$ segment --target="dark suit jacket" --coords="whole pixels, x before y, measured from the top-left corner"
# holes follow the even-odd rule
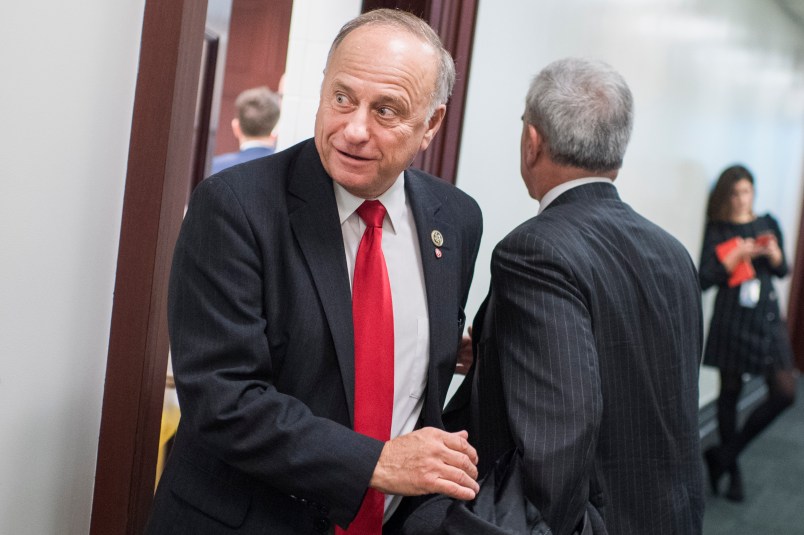
[[[789,340],[787,326],[780,313],[777,293],[772,279],[787,276],[788,269],[784,254],[782,233],[777,221],[771,215],[767,214],[745,224],[714,221],[706,225],[700,263],[700,283],[703,290],[717,285],[717,293],[704,353],[704,363],[730,372],[763,374],[773,370],[792,368],[793,354]],[[716,253],[716,246],[735,237],[754,238],[765,233],[774,233],[784,258],[779,266],[772,266],[767,257],[756,257],[751,262],[760,285],[758,300],[754,308],[740,305],[741,286],[729,287],[727,283],[730,275],[718,259]]]
[[[569,534],[586,522],[594,532],[621,535],[699,535],[703,511],[701,466],[698,433],[698,379],[702,334],[701,306],[696,271],[687,251],[678,241],[622,203],[613,184],[593,183],[565,191],[538,216],[522,224],[497,245],[493,253],[491,290],[483,311],[474,321],[477,362],[473,403],[476,423],[470,434],[479,451],[482,474],[499,455],[516,445],[524,455],[526,493],[556,535]]]
[[[323,168],[312,139],[274,155],[232,168],[202,182],[194,193],[175,249],[169,292],[169,322],[174,373],[183,417],[154,501],[148,533],[245,533],[297,534],[331,530],[332,524],[347,525],[357,512],[384,443],[352,432],[354,389],[353,340],[350,285],[332,181]],[[464,320],[463,311],[481,235],[481,214],[475,201],[451,185],[412,168],[405,173],[407,198],[414,213],[421,248],[430,324],[430,344],[428,378],[421,425],[441,427],[441,409],[454,368]],[[442,257],[436,258],[430,234],[435,228],[443,234]]]
[[[272,147],[260,146],[255,146],[241,151],[222,154],[213,158],[211,173],[215,174],[229,167],[242,163],[273,154],[276,150]]]

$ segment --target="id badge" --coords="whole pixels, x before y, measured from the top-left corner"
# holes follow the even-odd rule
[[[740,288],[739,301],[740,305],[747,308],[755,308],[759,301],[761,287],[759,279],[755,278],[741,284]]]

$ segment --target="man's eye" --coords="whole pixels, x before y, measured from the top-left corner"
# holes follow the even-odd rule
[[[385,118],[389,118],[395,115],[394,111],[390,108],[386,107],[380,107],[378,110],[378,115],[381,117]]]
[[[342,105],[347,103],[347,100],[345,96],[346,95],[338,94],[335,96],[335,100],[337,104],[341,104]]]

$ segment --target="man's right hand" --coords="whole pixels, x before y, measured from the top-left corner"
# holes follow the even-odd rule
[[[468,433],[464,431],[450,433],[432,427],[428,427],[400,436],[385,443],[369,486],[387,494],[410,496],[438,493],[462,500],[472,500],[479,489],[476,479],[478,474],[476,465],[478,461],[477,451],[468,443]]]

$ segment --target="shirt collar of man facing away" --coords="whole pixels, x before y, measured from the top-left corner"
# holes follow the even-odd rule
[[[537,214],[541,214],[553,201],[566,191],[582,185],[601,182],[606,183],[613,184],[613,179],[602,177],[589,177],[587,178],[581,178],[565,182],[556,186],[547,192],[540,201],[539,208]]]

